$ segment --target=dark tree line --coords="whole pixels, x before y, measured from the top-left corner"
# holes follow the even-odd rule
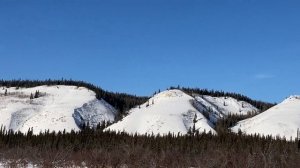
[[[0,153],[5,153],[0,158],[9,159],[26,160],[47,167],[53,167],[57,166],[70,167],[72,164],[81,165],[83,160],[89,167],[120,167],[125,164],[129,167],[228,167],[297,167],[300,163],[300,154],[297,148],[297,142],[271,138],[267,136],[235,134],[227,132],[218,135],[214,135],[210,133],[202,133],[196,132],[192,134],[181,136],[169,133],[170,134],[162,136],[152,135],[132,135],[122,132],[104,132],[101,126],[96,129],[87,128],[78,132],[73,131],[69,133],[63,132],[51,132],[47,131],[38,135],[33,134],[30,128],[26,134],[18,132],[6,131],[2,126],[0,130]]]
[[[255,113],[244,115],[230,114],[225,117],[218,120],[215,125],[215,130],[217,131],[218,135],[227,134],[231,132],[230,129],[232,127],[236,125],[239,121],[244,120],[248,118],[250,118],[256,115],[256,113]]]

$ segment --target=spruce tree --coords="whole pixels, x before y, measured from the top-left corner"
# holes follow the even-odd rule
[[[39,93],[38,89],[35,93],[34,98],[38,98],[39,97]]]

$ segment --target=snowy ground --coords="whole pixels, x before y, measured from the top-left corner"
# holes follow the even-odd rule
[[[108,120],[113,121],[116,111],[104,101],[96,100],[95,94],[94,92],[83,87],[69,86],[57,85],[59,86],[41,86],[30,88],[6,88],[4,87],[0,88],[0,124],[8,128],[16,131],[27,132],[29,128],[33,128],[35,134],[49,129],[51,131],[61,131],[65,129],[67,132],[72,130],[80,130],[74,119],[80,119],[85,122],[92,116],[97,116],[97,121]],[[35,99],[30,99],[30,94],[34,95],[36,91],[40,91],[40,97]],[[77,113],[73,113],[75,109],[77,109]],[[89,123],[96,123],[94,120]],[[7,94],[5,95],[6,90],[7,90]]]
[[[194,125],[193,121],[196,114],[196,120],[195,127],[199,132],[208,131],[215,133],[215,131],[212,127],[212,124],[190,103],[195,99],[190,96],[179,90],[168,90],[163,92],[162,92],[149,99],[149,101],[137,107],[130,110],[129,115],[122,119],[123,120],[116,123],[107,128],[106,130],[120,131],[124,131],[132,134],[136,133],[143,134],[147,133],[150,134],[152,133],[157,134],[177,133],[186,134],[190,128]]]
[[[285,137],[289,140],[291,136],[294,139],[297,135],[297,128],[300,128],[300,96],[291,96],[285,100],[281,103],[258,115],[254,117],[241,121],[234,127],[232,129],[233,132],[238,132],[239,128],[243,132],[247,134],[253,134],[257,133],[267,135]]]
[[[7,168],[14,167],[29,168],[36,168],[40,167],[38,165],[34,165],[30,163],[15,163],[15,161],[12,165],[11,161],[0,161],[0,168]]]

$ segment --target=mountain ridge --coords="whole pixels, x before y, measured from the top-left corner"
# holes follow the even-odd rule
[[[149,98],[148,102],[146,97],[141,97],[119,93],[114,93],[105,91],[99,87],[81,81],[63,80],[31,81],[6,81],[0,80],[0,85],[2,88],[0,95],[3,98],[11,93],[11,90],[16,91],[26,88],[31,90],[31,93],[38,91],[41,97],[37,99],[43,99],[44,88],[38,89],[41,85],[45,87],[62,87],[71,86],[75,89],[84,88],[94,93],[93,98],[89,101],[83,101],[81,105],[74,107],[72,113],[68,116],[73,117],[72,125],[76,124],[77,126],[75,130],[79,130],[82,125],[88,125],[92,127],[95,127],[102,122],[101,117],[110,122],[124,120],[130,113],[134,109],[148,105],[150,108],[153,100],[155,105],[157,104],[155,98]],[[261,113],[261,109],[256,108],[246,101],[248,98],[239,94],[229,93],[221,91],[217,91],[202,89],[192,89],[180,88],[174,91],[183,97],[189,97],[184,102],[185,109],[177,113],[182,117],[178,120],[180,124],[181,122],[184,129],[180,129],[172,131],[173,126],[163,132],[163,133],[172,132],[176,133],[181,132],[185,134],[190,133],[191,129],[204,131],[200,129],[202,127],[215,133],[214,127],[217,121],[233,112],[236,115],[245,115],[249,112]],[[14,113],[10,114],[13,119],[10,125],[5,124],[7,128],[15,128],[18,130],[17,126],[22,122],[34,116],[37,110],[36,108],[43,108],[43,104],[40,102],[29,108],[23,108],[21,113],[16,109]],[[35,99],[31,100],[31,96],[35,97],[28,92],[27,95],[17,95],[20,97],[27,97],[26,101],[30,101],[31,104],[37,103]],[[199,126],[201,122],[197,123],[192,121],[196,118],[195,120],[207,120],[207,126]],[[258,102],[258,105],[266,107],[270,106],[270,104]],[[167,89],[166,91],[160,92],[157,94],[172,92],[172,89]],[[170,104],[167,106],[175,106],[180,104],[179,102]],[[156,132],[150,129],[146,133]],[[24,117],[24,120],[15,119]],[[156,124],[157,128],[162,124]],[[57,129],[57,130],[61,131],[65,128]],[[235,96],[236,98],[229,97],[231,95]],[[26,128],[31,128],[29,124]],[[26,129],[22,131],[26,133]],[[109,110],[109,113],[104,112]],[[65,95],[61,95],[62,98]],[[120,132],[122,129],[118,129]],[[33,89],[33,87],[38,87]],[[204,99],[200,101],[203,97]],[[157,133],[162,133],[158,131]]]

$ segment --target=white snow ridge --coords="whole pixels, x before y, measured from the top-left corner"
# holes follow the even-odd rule
[[[187,134],[189,129],[193,127],[194,123],[194,119],[196,115],[195,129],[201,132],[209,132],[216,133],[211,124],[197,109],[193,107],[192,102],[194,98],[190,96],[179,90],[168,90],[157,94],[151,98],[145,103],[137,107],[130,110],[129,115],[124,118],[120,121],[110,126],[105,130],[118,131],[124,131],[131,134],[137,133],[140,134],[158,134],[162,135],[170,133],[174,133]]]
[[[15,131],[27,132],[29,128],[33,128],[34,134],[38,134],[41,131],[49,130],[50,131],[63,131],[64,129],[68,132],[72,130],[76,131],[80,130],[79,126],[83,123],[80,122],[90,123],[93,127],[97,123],[104,121],[113,121],[116,114],[116,111],[107,103],[103,100],[97,100],[94,92],[83,87],[58,85],[56,86],[41,86],[30,88],[2,88],[0,91],[0,125],[6,126],[6,129],[11,129]],[[33,94],[38,90],[40,93],[38,98],[30,99],[30,95]],[[6,89],[7,93],[5,95]]]
[[[290,140],[290,138],[294,139],[297,135],[297,129],[300,128],[300,96],[291,96],[285,100],[281,103],[258,115],[248,119],[238,122],[238,124],[232,128],[231,128],[233,132],[237,132],[240,130],[247,134],[255,134],[255,133],[263,135],[272,135],[273,137],[277,136],[284,137]]]

